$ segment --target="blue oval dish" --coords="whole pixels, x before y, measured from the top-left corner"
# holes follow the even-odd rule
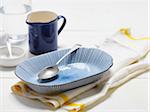
[[[78,87],[91,83],[98,80],[102,77],[102,73],[108,70],[113,64],[113,62],[112,57],[105,52],[98,49],[92,48],[80,48],[75,52],[65,58],[59,65],[60,72],[58,74],[58,78],[52,81],[44,83],[40,83],[38,80],[38,75],[39,71],[45,67],[49,66],[53,66],[63,55],[69,51],[69,49],[53,51],[53,52],[48,53],[38,56],[29,59],[24,62],[18,66],[17,65],[16,71],[16,75],[22,80],[26,82],[27,82],[28,86],[37,92],[46,94],[49,93],[60,92],[64,91]]]

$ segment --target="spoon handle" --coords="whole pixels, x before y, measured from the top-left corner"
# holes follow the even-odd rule
[[[9,52],[9,56],[12,57],[12,51],[11,44],[9,39],[7,39],[7,43],[6,41],[8,52]]]
[[[81,47],[83,45],[77,44],[75,44],[63,57],[57,61],[56,65],[57,65],[67,56],[73,52]]]

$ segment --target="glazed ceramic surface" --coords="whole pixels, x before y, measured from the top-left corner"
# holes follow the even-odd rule
[[[7,67],[12,67],[17,65],[24,61],[24,60],[26,57],[26,55],[24,49],[20,48],[21,47],[13,46],[12,49],[12,57],[9,56],[8,49],[6,46],[2,46],[4,47],[0,47],[0,66]]]
[[[40,54],[56,50],[57,48],[57,37],[59,34],[63,29],[66,23],[66,18],[63,16],[59,16],[52,12],[48,11],[35,11],[37,12],[33,12],[28,15],[26,23],[29,25],[29,48],[31,53],[36,54]],[[60,28],[58,30],[57,26],[58,20],[61,20],[59,19],[63,19],[63,22]]]
[[[59,65],[60,72],[58,74],[58,78],[52,81],[45,83],[40,83],[38,80],[38,72],[45,67],[55,65],[55,64],[63,55],[69,51],[69,49],[64,50],[60,50],[44,54],[30,59],[26,61],[19,65],[16,69],[16,75],[22,80],[28,83],[29,86],[36,91],[42,93],[48,93],[52,91],[63,91],[85,85],[89,83],[91,83],[97,80],[103,76],[100,74],[106,71],[111,67],[113,63],[112,61],[112,57],[103,51],[99,50],[100,49],[88,48],[80,48],[80,49],[65,58]]]

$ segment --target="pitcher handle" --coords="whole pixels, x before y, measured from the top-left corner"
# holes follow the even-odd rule
[[[63,16],[59,15],[58,17],[58,21],[59,19],[63,19],[63,23],[62,24],[58,31],[58,36],[63,29],[66,23],[66,18]]]

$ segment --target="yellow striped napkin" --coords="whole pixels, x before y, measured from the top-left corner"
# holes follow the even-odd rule
[[[114,60],[114,64],[112,68],[107,72],[105,72],[106,76],[108,76],[109,77],[105,77],[94,83],[78,88],[58,94],[53,96],[40,94],[34,91],[28,87],[26,83],[21,81],[15,84],[11,87],[12,91],[17,95],[19,95],[27,98],[34,99],[38,100],[46,104],[50,107],[55,109],[60,108],[60,112],[64,112],[61,110],[72,112],[77,112],[89,106],[96,101],[104,96],[105,96],[109,89],[113,88],[125,82],[139,74],[140,74],[149,70],[150,70],[150,65],[148,61],[148,58],[150,58],[150,54],[148,54],[148,53],[150,49],[149,42],[150,38],[133,38],[131,34],[129,29],[120,29],[117,33],[110,38],[107,38],[101,46],[101,49],[107,52],[112,56]],[[89,92],[93,94],[89,96],[85,95]],[[79,97],[84,95],[87,97],[81,98],[83,97]]]

